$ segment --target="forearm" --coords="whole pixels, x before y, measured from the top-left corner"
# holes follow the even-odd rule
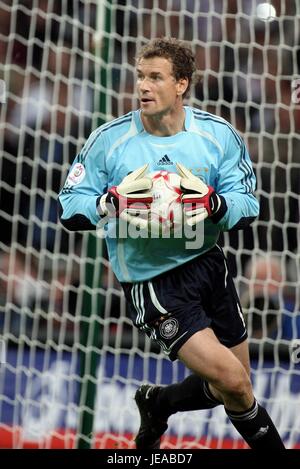
[[[62,224],[66,228],[71,231],[91,230],[96,228],[96,226],[100,219],[100,215],[97,211],[96,203],[99,196],[94,196],[74,194],[62,194],[59,196],[58,203],[59,217]]]
[[[235,192],[236,193],[231,193],[221,194],[224,198],[226,203],[227,209],[223,217],[219,220],[218,225],[222,231],[228,231],[234,229],[242,229],[246,227],[252,223],[259,214],[259,203],[253,194],[243,194]]]
[[[148,163],[126,175],[118,186],[112,186],[102,194],[95,194],[95,189],[88,186],[84,187],[85,193],[80,191],[74,192],[74,188],[64,187],[59,196],[60,207],[60,221],[66,228],[72,231],[81,230],[90,230],[96,227],[101,218],[106,217],[119,217],[127,222],[146,229],[148,221],[148,213],[153,199],[151,191],[152,185],[152,179],[144,175],[148,170]]]

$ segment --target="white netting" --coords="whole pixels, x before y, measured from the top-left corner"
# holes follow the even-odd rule
[[[0,289],[0,346],[7,345],[6,364],[0,366],[0,446],[71,447],[82,409],[86,407],[85,390],[79,399],[78,387],[81,380],[77,352],[87,352],[86,375],[91,371],[90,353],[96,351],[101,360],[97,365],[97,394],[93,444],[98,447],[133,447],[132,436],[137,430],[138,418],[132,397],[139,382],[171,383],[181,379],[188,373],[179,363],[171,364],[134,330],[127,315],[123,296],[100,249],[100,240],[92,241],[87,234],[68,233],[57,223],[56,198],[70,164],[89,133],[100,122],[122,114],[137,106],[134,90],[134,57],[141,44],[151,37],[166,35],[191,41],[202,78],[193,91],[189,103],[227,118],[241,132],[249,148],[257,176],[262,213],[251,229],[224,235],[226,250],[246,314],[253,357],[253,382],[257,397],[269,410],[288,446],[299,444],[300,388],[297,341],[300,334],[299,301],[299,257],[297,246],[299,237],[300,149],[300,110],[298,102],[300,51],[300,9],[297,0],[273,1],[278,16],[274,21],[264,22],[256,17],[257,0],[118,0],[108,1],[0,0],[0,168],[1,172]],[[164,445],[170,447],[237,447],[240,443],[222,408],[173,416]],[[91,326],[84,342],[80,341],[79,325],[84,315],[84,323]],[[86,273],[86,264],[94,268],[92,276]],[[91,302],[85,300],[84,292],[92,295]],[[90,434],[80,435],[88,441]],[[93,327],[99,336],[93,338]]]

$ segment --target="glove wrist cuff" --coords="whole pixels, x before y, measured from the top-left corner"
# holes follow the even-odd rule
[[[98,214],[102,217],[107,215],[108,213],[108,211],[106,205],[107,194],[105,194],[97,198],[96,206]]]
[[[213,195],[214,199],[215,197],[214,203],[216,204],[217,208],[211,217],[212,222],[215,224],[216,224],[222,219],[225,214],[227,210],[227,206],[226,201],[224,197],[215,193]]]

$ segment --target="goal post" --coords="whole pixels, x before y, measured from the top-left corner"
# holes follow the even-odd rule
[[[0,446],[16,448],[134,448],[133,439],[139,423],[133,396],[140,382],[167,384],[182,380],[190,372],[178,361],[171,363],[151,341],[132,327],[123,293],[110,268],[103,240],[93,233],[69,233],[57,222],[57,197],[71,163],[92,130],[102,123],[138,107],[135,89],[135,57],[140,46],[152,37],[173,36],[190,42],[195,53],[200,80],[193,88],[187,103],[225,118],[241,133],[249,149],[257,179],[257,192],[261,205],[260,215],[251,227],[237,232],[225,233],[222,240],[243,307],[249,334],[253,386],[257,399],[266,407],[289,448],[300,447],[299,416],[300,298],[299,217],[300,143],[299,70],[300,10],[298,1],[273,1],[276,17],[263,16],[270,10],[256,9],[260,1],[122,0],[103,0],[62,2],[31,0],[0,0],[0,172],[1,176],[0,285],[0,342],[5,363],[0,363]],[[241,448],[244,444],[220,407],[212,410],[182,413],[172,416],[162,444],[164,448]]]
[[[87,287],[84,293],[82,314],[83,318],[81,325],[80,373],[81,378],[80,393],[80,413],[76,447],[79,449],[90,449],[93,441],[94,420],[97,391],[98,348],[100,335],[100,320],[95,321],[91,320],[91,313],[95,312],[96,317],[101,315],[104,303],[103,296],[97,292],[97,287],[102,274],[102,266],[100,261],[102,257],[102,248],[103,240],[92,233],[87,236],[87,250],[86,255],[91,261],[87,263],[86,268],[85,283]],[[95,80],[100,83],[101,87],[99,93],[95,93],[94,101],[95,107],[99,106],[100,113],[104,116],[106,115],[106,94],[103,90],[107,89],[107,69],[109,49],[109,36],[111,29],[111,0],[105,3],[101,1],[97,6],[96,14],[97,20],[96,25],[96,32],[94,37],[95,45],[95,54],[101,58],[102,62],[99,67],[95,71]],[[97,125],[99,126],[106,121],[102,118],[98,118]],[[100,80],[96,79],[100,76]]]

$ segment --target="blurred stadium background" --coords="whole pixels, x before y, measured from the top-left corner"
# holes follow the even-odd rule
[[[224,234],[225,249],[241,296],[250,337],[253,382],[257,398],[267,407],[288,447],[300,447],[300,359],[299,270],[300,120],[300,3],[296,0],[271,1],[278,13],[274,21],[263,21],[256,16],[257,0],[71,0],[0,0],[0,160],[1,182],[0,277],[0,447],[65,448],[134,448],[132,436],[137,430],[138,418],[132,397],[140,381],[166,384],[183,378],[188,371],[178,363],[172,364],[130,325],[122,293],[109,267],[103,242],[91,233],[68,233],[57,223],[56,200],[70,164],[91,131],[100,124],[137,107],[134,85],[134,58],[138,48],[149,38],[164,35],[191,41],[201,78],[188,103],[227,118],[239,131],[248,145],[258,181],[257,194],[261,202],[261,212],[258,220],[245,231]],[[238,448],[244,446],[222,409],[173,416],[163,446],[170,448]]]

